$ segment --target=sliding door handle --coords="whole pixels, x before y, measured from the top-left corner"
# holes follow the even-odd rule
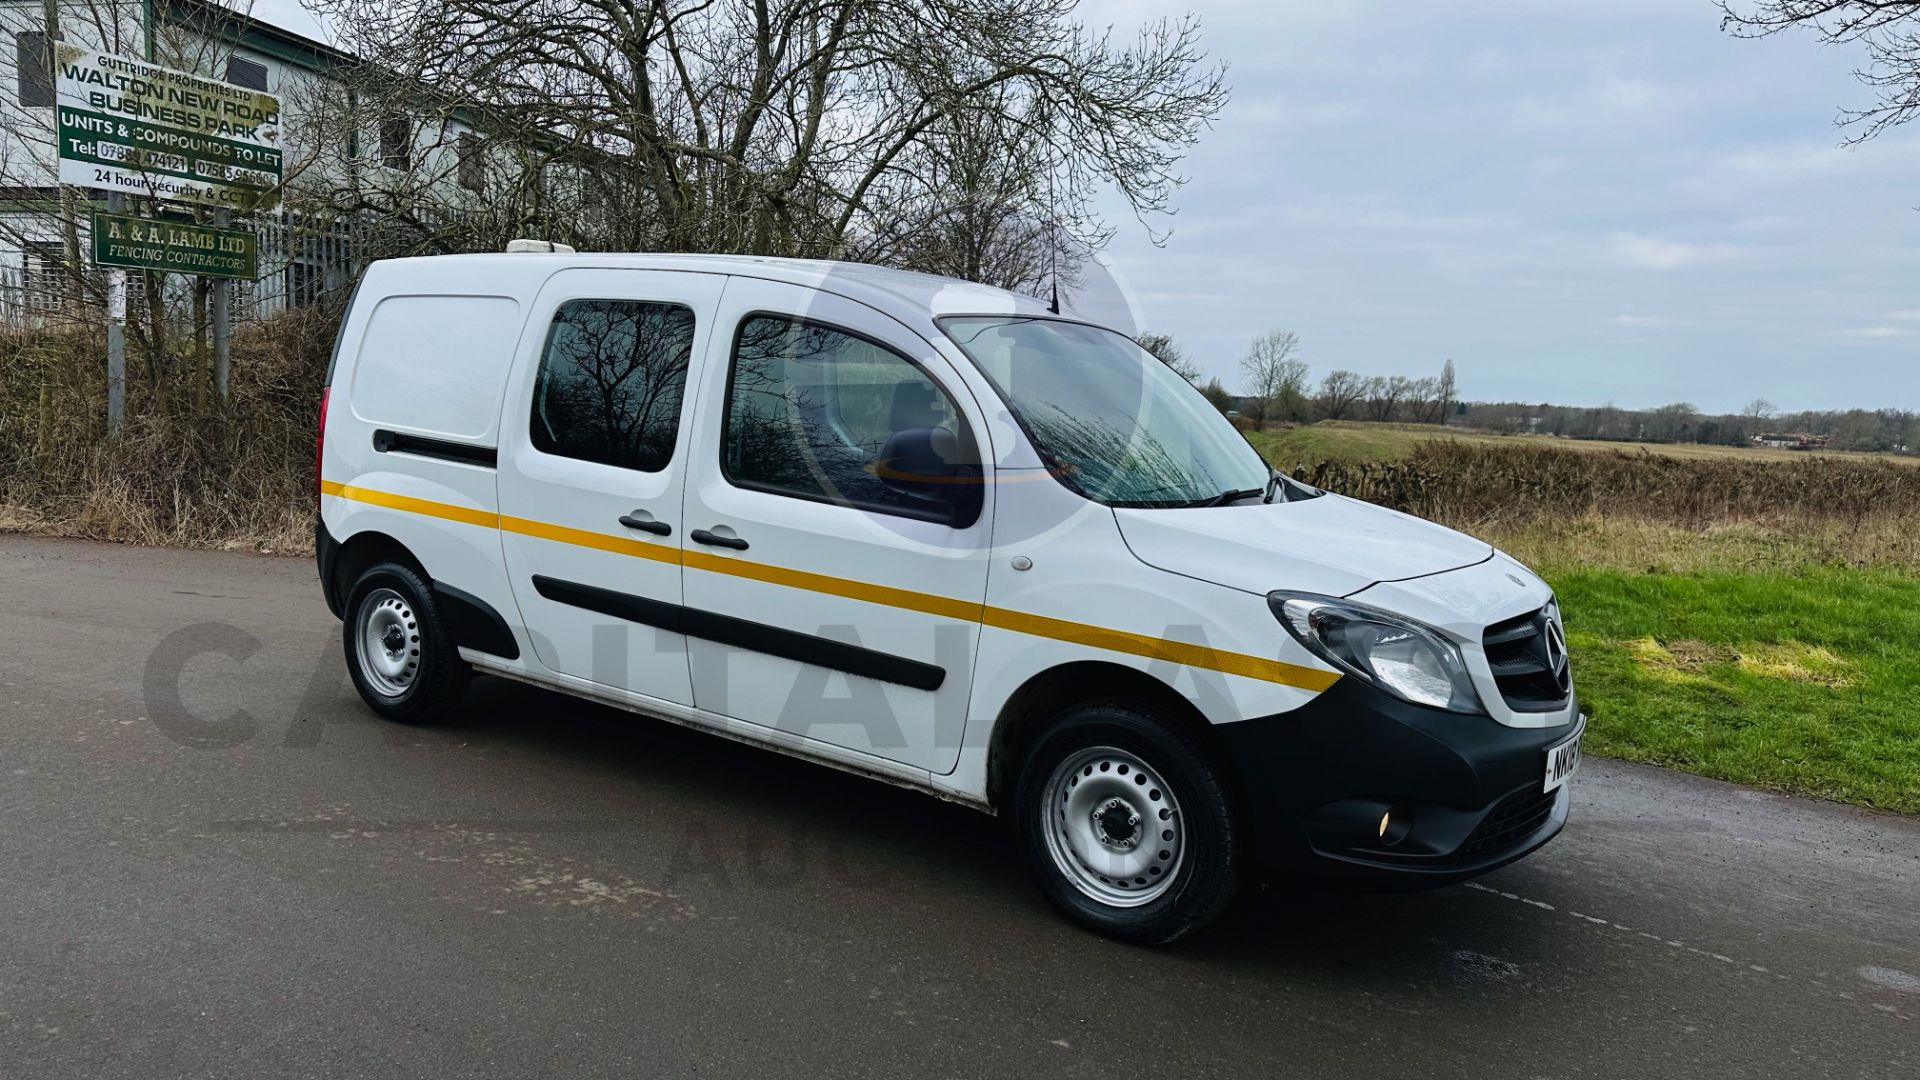
[[[643,519],[630,514],[619,517],[619,523],[625,527],[653,534],[659,536],[667,536],[671,534],[672,530],[670,525],[664,522],[650,519]]]
[[[693,541],[705,545],[722,547],[738,550],[746,550],[750,546],[746,540],[736,537],[722,536],[704,529],[696,529],[688,534]]]

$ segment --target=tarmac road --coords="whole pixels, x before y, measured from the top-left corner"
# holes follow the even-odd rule
[[[27,1077],[773,1076],[1920,1077],[1920,823],[1590,758],[1577,782],[1573,823],[1548,849],[1472,885],[1410,896],[1259,895],[1203,938],[1162,951],[1120,946],[1055,918],[1017,869],[996,820],[922,796],[496,679],[476,681],[462,723],[418,732],[382,724],[354,699],[309,560],[0,537],[0,1076]]]

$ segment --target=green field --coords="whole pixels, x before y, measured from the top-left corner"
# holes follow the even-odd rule
[[[1581,692],[1591,716],[1590,748],[1597,753],[1679,768],[1713,777],[1892,810],[1920,813],[1920,708],[1914,697],[1920,671],[1920,577],[1889,572],[1812,570],[1790,575],[1725,573],[1635,574],[1611,570],[1549,569],[1548,576],[1563,600]]]
[[[1920,519],[1908,511],[1862,520],[1792,514],[1763,519],[1684,523],[1649,514],[1611,513],[1452,522],[1499,545],[1538,569],[1562,597],[1593,753],[1688,770],[1724,780],[1889,810],[1920,813],[1920,598]],[[1388,462],[1409,457],[1434,430],[1397,425],[1324,424],[1253,436],[1264,454],[1286,469],[1319,461]],[[1572,453],[1597,444],[1450,433],[1444,437],[1538,443],[1542,453]],[[1687,457],[1765,454],[1737,449],[1688,448]]]

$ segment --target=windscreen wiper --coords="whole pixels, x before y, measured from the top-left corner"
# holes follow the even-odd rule
[[[1272,489],[1270,484],[1266,489],[1248,489],[1227,491],[1209,499],[1199,501],[1192,505],[1198,508],[1206,508],[1222,506],[1245,499],[1269,495]]]

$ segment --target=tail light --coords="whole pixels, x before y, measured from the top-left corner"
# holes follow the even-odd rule
[[[322,472],[326,421],[331,387],[323,387],[315,443],[315,462],[314,466],[315,492],[315,503],[317,509],[320,505]]]

